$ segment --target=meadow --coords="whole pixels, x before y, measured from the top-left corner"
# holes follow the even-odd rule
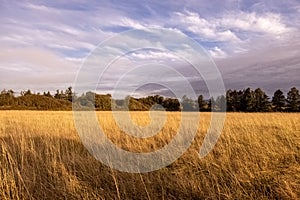
[[[75,129],[72,112],[68,111],[0,111],[0,199],[144,199],[300,199],[300,114],[294,113],[227,113],[224,129],[214,149],[205,157],[200,159],[198,153],[210,122],[211,113],[201,113],[197,135],[189,148],[177,161],[166,167],[156,171],[138,174],[120,172],[104,165],[93,157],[83,145]],[[161,148],[170,142],[179,127],[180,113],[176,112],[168,112],[165,127],[156,135],[146,139],[140,139],[126,135],[118,127],[113,119],[111,112],[96,112],[108,138],[121,148],[135,152],[150,152]],[[132,112],[131,115],[134,122],[142,126],[149,124],[149,116],[147,112]]]

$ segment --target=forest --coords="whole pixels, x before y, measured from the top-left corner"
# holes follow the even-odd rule
[[[200,94],[196,100],[192,99],[185,95],[179,100],[179,99],[157,95],[138,98],[128,96],[124,99],[113,99],[110,94],[98,94],[90,91],[85,93],[80,96],[75,95],[71,87],[68,87],[65,91],[61,90],[62,91],[57,90],[55,94],[51,94],[50,92],[34,93],[29,90],[23,91],[17,96],[13,90],[2,90],[0,94],[0,110],[72,110],[72,108],[76,110],[87,110],[94,109],[98,111],[123,110],[141,111],[154,110],[179,111],[213,111],[220,112],[224,111],[233,112],[300,112],[300,98],[299,91],[296,87],[292,87],[285,95],[280,89],[276,90],[271,98],[260,88],[253,90],[250,87],[242,90],[227,90],[226,96],[220,96],[215,99],[213,97],[206,99]]]

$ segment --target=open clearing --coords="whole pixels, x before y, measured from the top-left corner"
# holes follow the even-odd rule
[[[102,164],[89,154],[79,139],[74,125],[72,112],[52,111],[0,111],[0,199],[300,199],[300,114],[292,113],[228,113],[223,131],[214,149],[203,159],[199,159],[198,152],[210,122],[210,113],[201,113],[201,118],[197,135],[188,151],[174,163],[157,171],[141,174],[134,174],[116,171]],[[103,128],[110,139],[118,146],[134,152],[150,152],[161,148],[169,142],[177,131],[180,119],[180,113],[167,113],[167,121],[162,131],[155,136],[145,139],[138,139],[124,134],[116,125],[111,112],[97,112]],[[147,112],[132,112],[132,118],[138,124],[144,126],[149,123],[149,116]]]

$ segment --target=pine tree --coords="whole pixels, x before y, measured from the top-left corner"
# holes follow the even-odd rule
[[[206,105],[204,100],[203,95],[199,95],[197,100],[199,109],[199,111],[201,111],[205,109],[205,105]]]
[[[255,102],[255,98],[254,93],[250,88],[247,88],[243,93],[243,95],[241,101],[241,111],[247,112],[251,112],[254,111]]]
[[[283,93],[280,89],[279,89],[275,91],[272,99],[272,104],[274,111],[282,111],[284,110],[285,102],[285,100],[286,102],[285,97]]]
[[[269,98],[264,91],[263,91],[259,88],[257,88],[254,92],[255,99],[254,106],[254,111],[259,112],[264,112],[269,110]]]
[[[289,110],[290,111],[295,112],[300,110],[300,99],[299,90],[294,87],[292,88],[291,88],[289,92],[287,94],[287,106]]]

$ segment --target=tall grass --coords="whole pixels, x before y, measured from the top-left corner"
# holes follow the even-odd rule
[[[134,174],[116,171],[102,164],[92,157],[82,144],[76,132],[71,112],[11,111],[0,111],[0,199],[300,199],[300,115],[289,113],[268,113],[264,114],[252,113],[231,113],[227,114],[225,126],[221,136],[212,152],[203,159],[199,159],[198,152],[210,122],[210,113],[202,113],[197,135],[188,151],[174,163],[160,170],[143,174]],[[167,122],[164,128],[156,136],[146,139],[139,139],[126,135],[117,127],[110,112],[97,112],[102,127],[113,142],[124,149],[136,152],[149,152],[161,148],[169,142],[176,133],[179,125],[180,113],[167,113]],[[131,116],[137,125],[146,126],[149,122],[148,112],[133,112]]]

